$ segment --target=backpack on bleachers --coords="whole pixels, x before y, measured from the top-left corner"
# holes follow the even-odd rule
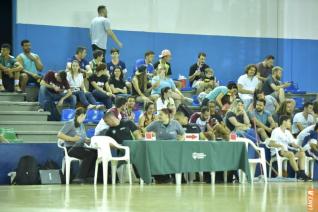
[[[37,161],[33,156],[27,155],[26,156],[22,156],[19,161],[18,164],[16,171],[16,174],[15,183],[19,185],[29,185],[40,184],[39,169],[39,167]]]

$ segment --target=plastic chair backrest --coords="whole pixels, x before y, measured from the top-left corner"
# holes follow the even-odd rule
[[[134,110],[135,117],[134,118],[134,122],[137,123],[139,122],[139,119],[140,115],[144,112],[141,110],[136,110],[135,112]]]
[[[74,119],[75,114],[75,110],[73,109],[63,109],[62,112],[61,117],[61,121],[68,121],[72,119]]]
[[[106,160],[110,160],[112,157],[111,150],[110,146],[113,145],[118,145],[118,143],[112,138],[108,136],[93,136],[91,139],[91,147],[99,149],[98,150],[98,158],[105,158]]]
[[[92,138],[94,136],[95,132],[95,128],[91,128],[86,131],[86,135],[88,138]]]
[[[85,123],[97,123],[103,118],[104,114],[104,112],[100,110],[88,110],[86,113],[86,118],[84,122]]]

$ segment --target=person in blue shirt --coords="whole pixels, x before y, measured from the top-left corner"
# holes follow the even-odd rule
[[[219,86],[215,88],[209,93],[206,95],[202,102],[202,106],[207,106],[209,101],[215,101],[221,110],[223,108],[222,99],[224,97],[227,95],[233,95],[237,93],[237,87],[236,83],[232,82],[229,82],[227,86]]]
[[[142,66],[146,66],[147,74],[149,78],[152,77],[154,71],[154,67],[152,63],[152,62],[154,58],[154,52],[152,51],[147,51],[144,56],[145,57],[137,60],[136,59],[135,65],[134,67],[132,76],[134,76],[136,71]]]
[[[311,157],[315,159],[316,160],[318,160],[318,141],[317,143],[318,137],[318,124],[316,124],[313,130],[310,131],[308,135],[304,138],[303,142],[298,145],[301,145],[303,149],[304,150],[307,157]]]
[[[23,72],[27,74],[28,78],[27,83],[35,83],[39,86],[42,76],[41,72],[43,69],[43,65],[39,55],[35,54],[36,53],[31,52],[31,42],[28,40],[21,40],[21,45],[23,52],[21,53],[17,56],[17,60],[23,67]],[[26,84],[22,85],[21,83],[21,89],[24,90],[26,86]]]

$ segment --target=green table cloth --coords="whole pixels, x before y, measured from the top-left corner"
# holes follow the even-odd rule
[[[193,172],[205,172],[224,171],[235,170],[242,169],[246,174],[248,181],[250,181],[250,175],[248,159],[245,143],[241,142],[231,142],[219,141],[215,142],[201,141],[124,141],[124,144],[130,148],[130,157],[131,163],[135,165],[141,178],[143,179],[145,183],[150,183],[152,174],[153,175]]]

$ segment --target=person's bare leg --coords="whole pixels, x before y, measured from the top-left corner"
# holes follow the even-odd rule
[[[20,82],[19,78],[20,80],[20,72],[15,72],[14,75],[14,91],[17,92],[21,92],[22,91],[19,84]]]
[[[278,96],[280,104],[281,103],[285,101],[285,93],[283,88],[280,88],[278,91]]]
[[[2,76],[2,71],[0,71],[0,92],[6,91],[5,90],[5,89],[3,85]]]
[[[257,128],[258,135],[259,135],[262,141],[265,141],[268,137],[267,133],[266,133],[265,129],[261,128]]]
[[[289,161],[291,166],[295,172],[298,172],[299,171],[297,163],[295,159],[295,157],[293,153],[288,151],[281,151],[281,156],[288,158]]]
[[[29,77],[26,73],[22,73],[21,75],[20,73],[20,86],[22,91],[24,92],[27,85],[27,84]]]
[[[299,170],[304,170],[305,166],[305,155],[304,151],[300,151],[295,154],[295,155],[298,159],[298,164]]]

